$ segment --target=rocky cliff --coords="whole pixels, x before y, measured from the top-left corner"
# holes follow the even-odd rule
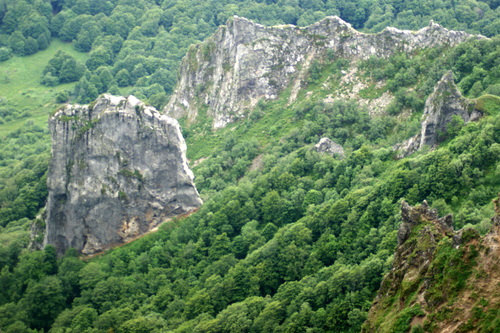
[[[393,268],[384,278],[377,296],[369,313],[368,319],[363,328],[362,332],[449,332],[494,332],[500,325],[500,214],[499,199],[495,199],[496,213],[492,220],[491,231],[482,238],[474,229],[453,231],[451,214],[439,219],[436,211],[429,208],[425,202],[421,206],[411,207],[405,202],[402,206],[402,223],[398,233],[398,245],[394,258]]]
[[[177,121],[164,115],[160,115],[153,107],[147,106],[131,95],[127,98],[104,95],[92,105],[68,105],[50,118],[49,125],[52,136],[52,159],[49,167],[46,229],[44,244],[54,244],[60,254],[71,247],[85,254],[91,254],[132,239],[153,229],[168,218],[193,211],[202,204],[193,182],[193,175],[187,164],[185,154],[186,146]]]
[[[453,73],[450,71],[445,74],[434,88],[433,93],[427,98],[422,119],[422,129],[419,133],[402,144],[395,147],[399,152],[400,157],[405,157],[427,145],[433,148],[446,137],[446,133],[455,115],[464,121],[464,123],[477,120],[483,115],[481,111],[475,108],[477,101],[464,98],[458,89],[454,82]]]
[[[338,57],[342,57],[354,61],[371,57],[388,57],[397,52],[413,52],[418,49],[440,45],[455,45],[464,41],[471,36],[464,32],[450,31],[432,22],[426,27],[418,31],[407,31],[389,28],[377,34],[365,34],[357,31],[338,17],[328,17],[317,23],[304,28],[289,25],[283,26],[266,27],[243,18],[235,17],[224,26],[220,27],[214,35],[201,44],[191,47],[181,65],[180,78],[176,89],[164,111],[170,116],[176,118],[186,117],[190,122],[197,118],[199,113],[204,113],[213,119],[213,128],[220,128],[237,118],[242,116],[261,99],[274,99],[286,88],[291,88],[290,103],[295,100],[312,62],[324,56],[328,50]]]

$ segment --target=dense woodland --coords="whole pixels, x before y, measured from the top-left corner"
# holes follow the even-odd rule
[[[493,209],[491,202],[500,188],[500,16],[499,1],[449,0],[432,1],[368,0],[193,1],[189,0],[78,0],[28,1],[0,0],[0,79],[7,87],[12,77],[9,64],[17,58],[35,62],[54,42],[65,41],[74,50],[54,52],[43,64],[36,84],[51,93],[54,101],[34,107],[22,103],[36,93],[27,91],[17,99],[0,96],[0,331],[13,332],[359,332],[385,272],[391,267],[400,217],[399,206],[403,199],[414,205],[425,199],[442,214],[453,213],[455,228],[472,227],[484,234],[489,230]],[[373,58],[357,64],[366,79],[385,82],[383,88],[366,89],[359,94],[371,99],[387,91],[396,97],[385,115],[372,118],[354,99],[324,105],[319,99],[303,99],[288,107],[286,90],[277,100],[259,103],[248,117],[214,133],[208,118],[183,128],[191,160],[207,159],[195,166],[196,184],[206,204],[194,215],[165,225],[158,232],[92,260],[81,260],[73,250],[58,259],[51,245],[40,251],[27,251],[29,227],[43,208],[47,194],[46,173],[51,150],[45,118],[61,102],[91,103],[100,93],[133,94],[161,109],[176,83],[179,64],[189,45],[203,40],[235,14],[263,23],[309,25],[328,15],[338,15],[363,32],[379,32],[387,26],[418,30],[432,19],[446,27],[485,35],[492,39],[468,42],[452,49],[444,47],[410,55],[398,54],[388,59]],[[467,125],[457,119],[441,137],[441,147],[397,160],[391,147],[419,131],[424,102],[441,76],[451,69],[464,96],[477,99],[485,118]],[[306,88],[321,95],[325,78],[340,80],[342,70],[354,64],[330,54],[312,64]],[[334,140],[346,149],[345,159],[318,154],[312,147],[324,135]],[[400,332],[410,329],[403,321]]]

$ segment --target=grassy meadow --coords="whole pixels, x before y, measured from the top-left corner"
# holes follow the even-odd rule
[[[4,62],[0,63],[0,106],[6,106],[15,108],[19,114],[24,115],[20,118],[14,117],[3,119],[4,123],[0,124],[0,136],[4,136],[13,131],[23,126],[27,119],[31,120],[36,124],[45,126],[48,115],[53,109],[57,107],[55,103],[55,97],[58,92],[66,90],[72,90],[75,83],[62,84],[55,87],[48,87],[40,84],[43,70],[51,58],[55,55],[57,51],[61,50],[69,54],[82,63],[88,58],[88,54],[75,51],[70,43],[66,43],[54,39],[48,48],[33,55],[22,57],[14,57]]]

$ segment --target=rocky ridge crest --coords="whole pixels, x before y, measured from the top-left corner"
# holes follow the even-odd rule
[[[405,52],[410,53],[418,49],[442,45],[454,46],[472,36],[464,32],[451,31],[433,22],[418,31],[410,31],[388,28],[378,34],[366,34],[357,31],[339,17],[328,17],[313,25],[302,28],[290,25],[267,27],[236,16],[224,26],[220,27],[214,35],[202,43],[191,47],[181,64],[180,79],[173,95],[164,110],[166,114],[177,119],[185,116],[192,123],[202,112],[213,119],[213,128],[221,128],[243,115],[262,99],[275,99],[286,88],[291,87],[290,102],[295,100],[313,60],[320,58],[328,51],[340,57],[354,61],[366,59],[372,56],[387,58],[397,52]]]
[[[103,95],[91,105],[68,105],[49,119],[49,126],[52,136],[52,158],[49,166],[46,228],[44,244],[53,244],[61,255],[69,247],[88,255],[128,241],[153,229],[168,218],[193,211],[200,206],[202,202],[193,183],[193,175],[188,166],[185,154],[186,146],[177,120],[159,114],[153,107],[146,105],[133,96],[127,98],[108,95]]]

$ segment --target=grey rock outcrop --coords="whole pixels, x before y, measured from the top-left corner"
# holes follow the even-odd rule
[[[421,132],[419,132],[419,133],[399,144],[396,144],[393,148],[393,149],[396,153],[396,158],[400,159],[408,156],[417,151],[422,147],[420,147],[421,139]]]
[[[185,156],[186,146],[177,121],[164,115],[160,115],[153,107],[147,106],[133,96],[127,98],[104,95],[92,105],[68,105],[50,118],[49,125],[52,136],[52,159],[49,167],[46,229],[44,244],[54,244],[59,254],[71,247],[84,254],[92,254],[133,239],[155,228],[170,217],[188,213],[203,204],[193,183],[193,177]]]
[[[481,112],[475,109],[476,102],[463,97],[454,82],[453,77],[453,73],[449,70],[441,79],[435,87],[433,93],[427,98],[421,122],[422,126],[421,132],[394,148],[399,151],[399,157],[404,157],[426,146],[435,147],[441,140],[454,116],[459,116],[465,123],[477,120],[482,116]]]
[[[402,222],[399,228],[397,237],[399,245],[403,244],[409,237],[412,229],[423,221],[432,221],[438,229],[438,230],[444,234],[453,234],[453,219],[451,213],[439,219],[437,210],[431,209],[425,200],[420,206],[411,207],[407,202],[403,201],[401,209]]]
[[[326,137],[322,137],[319,142],[314,146],[316,151],[319,153],[328,154],[332,156],[338,156],[342,158],[346,156],[345,155],[343,147],[330,139]]]
[[[405,52],[410,53],[418,49],[442,45],[457,45],[472,36],[464,32],[450,31],[433,22],[418,31],[410,31],[388,28],[377,34],[365,34],[357,31],[338,17],[328,17],[313,25],[303,28],[290,25],[266,27],[243,18],[235,17],[213,35],[202,43],[191,47],[181,64],[180,79],[173,95],[164,110],[166,114],[174,118],[186,117],[190,121],[194,121],[201,111],[213,119],[213,128],[220,128],[239,117],[244,116],[245,111],[255,106],[260,99],[275,99],[284,89],[291,87],[289,102],[294,102],[313,60],[321,59],[328,50],[337,56],[354,61],[374,56],[387,58],[397,52]]]
[[[426,145],[433,146],[438,142],[440,133],[446,132],[447,126],[455,115],[461,117],[465,123],[479,119],[481,116],[480,112],[474,110],[475,102],[467,99],[463,97],[454,82],[453,77],[453,73],[449,70],[442,78],[435,87],[433,92],[426,101],[422,122],[422,126],[420,148]]]

